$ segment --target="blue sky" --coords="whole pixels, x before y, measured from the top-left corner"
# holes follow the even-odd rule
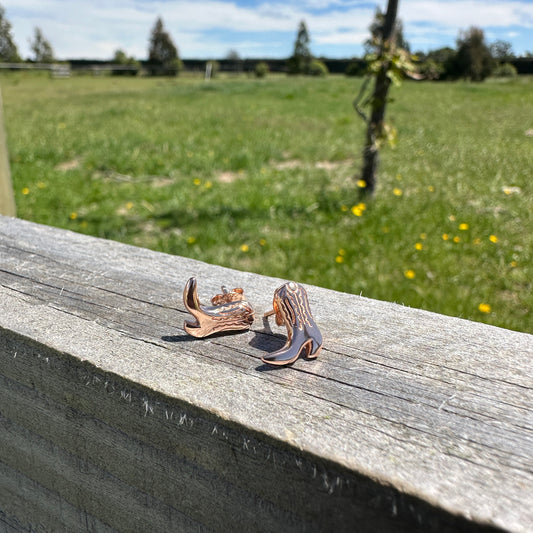
[[[260,57],[284,58],[291,55],[299,21],[305,19],[311,38],[311,50],[314,55],[341,58],[363,55],[363,41],[368,37],[368,29],[377,5],[385,10],[386,0],[377,3],[356,0],[92,0],[0,0],[12,25],[14,38],[22,57],[31,57],[29,42],[38,26],[51,43],[58,59],[77,58],[109,59],[119,47],[140,60],[146,58],[149,34],[157,17],[161,16],[178,49],[182,58],[224,58],[230,50],[236,50],[241,58]],[[399,15],[404,25],[404,33],[413,51],[420,50],[426,51],[444,46],[453,46],[460,30],[473,26],[482,27],[488,43],[501,39],[511,43],[516,54],[533,51],[533,0],[400,0]]]

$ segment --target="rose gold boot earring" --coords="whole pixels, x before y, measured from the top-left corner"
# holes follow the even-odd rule
[[[285,325],[287,329],[287,341],[284,347],[277,351],[262,357],[263,362],[273,365],[287,365],[295,362],[303,351],[307,359],[315,359],[321,351],[322,345],[322,336],[311,314],[307,293],[301,285],[293,282],[289,282],[281,286],[275,291],[273,301],[273,310],[268,312],[263,316],[267,317],[275,314],[277,326]]]
[[[195,322],[185,321],[184,328],[187,333],[195,337],[202,338],[219,332],[248,330],[253,322],[254,318],[254,309],[245,301],[243,289],[237,288],[230,290],[223,286],[222,288],[223,294],[215,295],[211,300],[212,306],[203,306],[198,299],[196,277],[191,277],[184,288],[183,297],[184,304],[189,313],[195,318]]]

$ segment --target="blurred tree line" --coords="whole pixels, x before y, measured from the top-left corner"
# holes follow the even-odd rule
[[[5,18],[5,9],[0,4],[0,62],[18,63],[22,61],[12,35],[12,30],[11,23]],[[30,48],[33,53],[33,57],[29,60],[39,63],[51,63],[55,62],[53,49],[49,41],[44,35],[41,29],[37,27],[34,30],[34,37],[30,41]]]
[[[456,42],[456,48],[444,47],[426,52],[419,51],[411,54],[411,58],[416,65],[416,69],[423,79],[432,80],[449,80],[468,79],[475,82],[482,81],[490,76],[499,77],[512,77],[517,75],[517,70],[510,62],[516,58],[510,42],[499,40],[487,45],[483,30],[475,26],[460,32]],[[367,54],[364,61],[354,59],[347,67],[346,74],[350,76],[361,76],[367,73],[368,65],[367,59],[370,40],[365,43]],[[397,45],[410,53],[409,44],[404,37],[401,22],[399,20],[397,34]],[[380,16],[378,11],[375,21],[370,28],[372,34]],[[533,54],[526,53],[530,58]]]
[[[310,36],[305,21],[302,20],[299,25],[292,55],[287,61],[287,71],[289,75],[296,75],[325,76],[329,74],[328,69],[323,61],[313,57],[310,48]]]
[[[434,50],[427,53],[419,52],[415,54],[419,71],[426,79],[435,80],[445,80],[468,79],[475,82],[482,81],[490,76],[509,77],[518,75],[516,69],[509,61],[515,57],[510,43],[500,40],[496,41],[490,45],[486,43],[483,30],[477,27],[471,27],[468,29],[460,32],[456,42],[456,49],[445,47]]]
[[[472,27],[460,32],[456,42],[456,48],[445,47],[425,52],[417,52],[411,56],[415,61],[419,72],[425,79],[440,80],[469,79],[473,81],[481,81],[490,76],[516,76],[516,68],[509,62],[515,58],[510,42],[499,40],[487,45],[482,28]],[[149,35],[148,59],[145,63],[147,72],[151,75],[176,76],[183,70],[183,63],[180,58],[178,49],[169,33],[164,27],[163,20],[158,17]],[[293,52],[285,64],[287,74],[294,75],[326,76],[329,72],[324,58],[315,58],[311,52],[310,45],[311,39],[306,24],[303,19],[299,24]],[[11,23],[5,18],[5,10],[0,4],[0,62],[17,63],[22,61],[13,37]],[[40,63],[56,63],[53,47],[40,28],[36,27],[30,43],[30,48],[33,54],[29,61]],[[141,68],[141,63],[119,48],[110,60],[115,65],[130,68],[117,69],[116,74],[137,73]],[[352,76],[365,75],[368,61],[355,58],[347,67],[345,74]],[[409,52],[409,44],[405,38],[400,19],[397,28],[397,46]],[[236,51],[232,50],[227,55],[236,66],[235,71],[242,71],[243,62]],[[371,35],[381,26],[383,15],[378,11],[370,28]],[[265,76],[269,70],[267,65],[263,60],[254,71],[259,78]],[[365,50],[368,56],[372,40],[365,42]],[[530,58],[533,53],[524,54]]]
[[[183,64],[179,57],[178,49],[174,43],[170,35],[165,29],[161,17],[159,17],[156,22],[151,32],[149,44],[148,61],[148,70],[151,75],[177,76],[183,68]]]

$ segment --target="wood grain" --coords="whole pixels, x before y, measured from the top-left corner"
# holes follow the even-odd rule
[[[313,314],[324,336],[324,347],[317,361],[299,360],[289,368],[273,369],[261,363],[261,356],[284,345],[286,331],[257,317],[250,332],[194,340],[182,330],[186,313],[180,296],[188,277],[197,276],[203,301],[220,291],[221,284],[243,287],[258,317],[271,308],[274,290],[284,281],[203,263],[0,216],[0,465],[6,473],[0,485],[0,522],[34,524],[51,498],[64,499],[65,524],[101,523],[112,530],[127,531],[136,524],[155,524],[163,530],[227,530],[229,526],[248,530],[321,531],[472,531],[492,528],[525,533],[533,527],[533,336],[306,285]],[[31,504],[12,497],[21,485]],[[62,524],[61,513],[47,518],[49,524]],[[106,498],[96,496],[100,486]]]

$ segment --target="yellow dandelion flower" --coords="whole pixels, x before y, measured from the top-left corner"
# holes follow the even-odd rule
[[[348,206],[344,205],[341,206],[341,211],[344,212],[348,211]]]
[[[421,233],[420,235],[420,239],[423,240],[425,240],[427,238],[427,234],[425,233]]]
[[[494,235],[490,235],[489,240],[493,243],[497,243],[498,241],[498,237]]]
[[[507,187],[503,187],[502,190],[506,195],[517,194],[521,194],[522,191],[520,187],[514,186],[505,186]]]
[[[195,178],[193,179],[193,183],[195,186],[199,186],[201,184],[201,180],[199,178]]]
[[[75,220],[77,217],[78,216],[76,212],[71,212],[70,214],[70,218],[71,220]]]
[[[351,209],[351,211],[353,215],[358,217],[362,216],[363,212],[363,210],[358,206],[353,206]]]
[[[392,191],[395,196],[400,197],[402,196],[403,192],[400,188],[394,188],[393,191]]]
[[[449,240],[450,236],[449,238],[449,234],[445,233],[442,235],[442,239],[445,241]]]
[[[415,249],[419,251],[423,249],[423,244],[419,242],[418,241],[415,245]]]
[[[469,225],[466,223],[462,223],[460,224],[459,225],[459,230],[464,231],[469,229]]]
[[[133,208],[134,204],[134,203],[130,201],[126,203],[126,209],[130,210],[131,209]]]
[[[511,261],[510,266],[513,268],[517,267],[517,261],[513,261],[515,260]]]
[[[461,239],[460,238],[459,236],[455,236],[453,239],[453,242],[458,243],[459,243]]]
[[[337,255],[335,259],[336,263],[338,263],[339,264],[344,262],[344,257],[340,255]]]
[[[435,187],[431,185],[429,186],[427,187],[429,188],[427,188],[429,192],[433,192],[435,191]]]
[[[343,256],[347,255],[346,254],[346,253],[345,249],[339,249],[338,251],[338,255]]]
[[[207,190],[208,189],[212,188],[213,184],[211,181],[207,181],[204,186]]]
[[[359,179],[356,184],[357,184],[357,187],[361,188],[365,188],[367,185],[366,181],[362,179]]]
[[[40,189],[42,189],[46,188],[46,183],[41,181],[37,183],[37,187]]]
[[[409,269],[405,271],[404,272],[404,276],[408,279],[414,279],[416,275],[414,271],[415,270]]]
[[[483,313],[487,313],[487,314],[491,312],[491,307],[489,304],[485,303],[480,303],[478,307],[478,310]]]
[[[262,238],[259,241],[260,246],[265,246],[266,244],[266,239]]]
[[[30,191],[28,187],[24,187],[21,192],[22,192],[23,195],[28,195]]]
[[[249,246],[247,244],[243,244],[240,246],[240,250],[243,252],[248,252],[249,250]]]
[[[195,243],[196,242],[196,238],[192,236],[189,236],[187,239],[187,243],[191,245]]]

